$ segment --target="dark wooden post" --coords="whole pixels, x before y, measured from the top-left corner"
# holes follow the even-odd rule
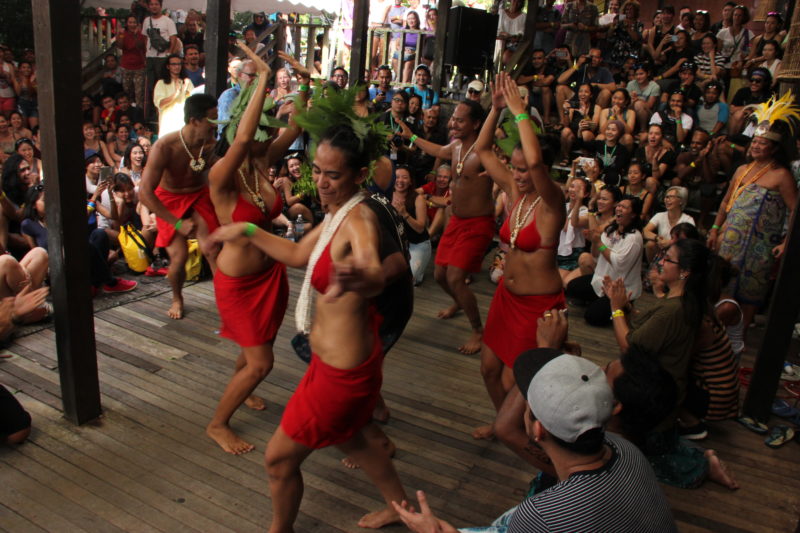
[[[444,70],[444,61],[445,41],[447,37],[447,30],[452,0],[439,0],[437,4],[437,10],[438,14],[437,27],[435,34],[435,46],[433,63],[434,67],[432,75],[432,87],[435,92],[439,92],[444,84],[443,76]]]
[[[765,422],[769,419],[771,408],[777,389],[784,361],[787,355],[795,322],[800,310],[800,275],[800,214],[800,202],[797,203],[789,225],[789,233],[787,237],[785,251],[773,292],[763,339],[756,360],[754,370],[743,407],[743,413]]]
[[[354,84],[362,79],[365,67],[368,63],[368,34],[369,0],[354,0],[352,40],[349,70],[350,85]]]
[[[207,22],[204,49],[206,53],[206,80],[205,93],[217,97],[227,88],[228,35],[230,31],[231,0],[207,0]]]
[[[47,213],[51,287],[55,311],[54,317],[61,392],[65,416],[74,423],[81,424],[96,418],[101,414],[101,408],[94,333],[92,300],[90,292],[85,190],[79,177],[84,168],[83,147],[80,131],[82,121],[80,109],[81,87],[76,81],[81,79],[80,18],[80,0],[33,0],[33,20],[36,54],[39,110],[42,117],[41,139],[43,167],[47,186],[45,190]]]

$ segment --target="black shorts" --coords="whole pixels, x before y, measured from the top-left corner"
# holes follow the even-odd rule
[[[31,426],[31,418],[14,396],[4,386],[0,385],[0,436],[7,437],[13,434],[28,428]]]

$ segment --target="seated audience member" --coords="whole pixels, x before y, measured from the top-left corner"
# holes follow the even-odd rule
[[[551,461],[559,481],[551,488],[537,493],[504,515],[509,531],[528,532],[561,530],[566,523],[572,531],[677,531],[668,503],[645,457],[635,445],[621,437],[604,430],[615,409],[614,394],[602,369],[590,361],[550,348],[539,348],[521,353],[514,364],[515,391],[518,401],[526,403],[525,424],[526,432],[538,450]],[[403,521],[415,532],[456,531],[454,527],[434,516],[422,491],[417,492],[422,514],[415,512],[407,502],[395,502],[394,506]],[[424,524],[436,524],[436,529],[428,528]]]
[[[702,41],[706,35],[713,35],[710,31],[711,22],[710,21],[710,16],[708,12],[704,10],[697,10],[694,15],[693,23],[694,31],[692,34],[691,46],[696,52],[701,50],[702,45]]]
[[[633,134],[635,130],[636,122],[636,115],[634,111],[630,109],[631,103],[630,95],[626,89],[616,89],[612,94],[611,107],[602,110],[599,116],[599,130],[600,134],[596,137],[598,141],[605,140],[605,132],[607,124],[611,121],[620,121],[624,126],[624,130],[618,142],[623,145],[629,153],[632,153],[634,141]]]
[[[417,94],[422,98],[422,106],[423,110],[435,106],[439,106],[439,94],[429,86],[431,79],[430,69],[425,64],[419,64],[414,72],[414,77],[415,83],[412,87],[408,87],[405,91],[408,95]]]
[[[682,437],[693,440],[700,440],[706,437],[708,433],[705,421],[719,421],[737,417],[739,412],[739,386],[737,358],[727,333],[725,325],[717,316],[714,309],[709,305],[703,315],[691,356],[686,398],[679,413],[679,433]],[[708,290],[709,303],[717,303],[723,288],[730,282],[732,266],[725,260],[715,256],[712,268],[717,275],[708,277],[711,284]]]
[[[716,35],[719,42],[719,49],[726,58],[726,68],[730,69],[732,85],[735,80],[741,76],[743,64],[749,54],[751,45],[755,37],[755,33],[745,27],[750,19],[749,9],[745,6],[740,4],[733,8],[732,20],[730,25],[718,31]]]
[[[409,165],[411,169],[415,187],[422,186],[435,175],[438,159],[431,156],[419,149],[416,145],[412,145],[409,149]],[[448,135],[446,130],[439,125],[440,108],[437,106],[425,110],[423,114],[422,127],[417,129],[418,137],[440,145],[446,145],[448,142]]]
[[[104,95],[101,100],[101,104],[102,108],[100,114],[100,122],[98,123],[102,132],[104,133],[115,130],[115,128],[119,121],[119,113],[116,106],[116,101],[114,97],[110,95]]]
[[[620,185],[631,154],[625,146],[620,143],[621,138],[625,132],[625,124],[620,120],[614,120],[607,121],[604,132],[604,140],[597,140],[587,144],[583,147],[589,152],[590,156],[600,161],[603,174],[603,181],[607,184],[618,186]]]
[[[302,157],[297,153],[288,155],[285,161],[286,175],[277,178],[274,183],[274,187],[282,194],[284,208],[283,213],[290,221],[294,221],[298,216],[302,216],[310,228],[313,224],[315,220],[314,215],[314,209],[316,205],[316,200],[301,192],[295,193],[293,190],[294,185],[301,177]]]
[[[451,168],[449,164],[442,164],[437,168],[435,178],[416,190],[418,194],[424,195],[427,207],[427,214],[426,219],[428,223],[428,232],[431,238],[437,237],[443,230],[446,223],[446,209],[451,204],[450,195]]]
[[[674,6],[667,5],[655,12],[653,20],[653,26],[645,30],[643,50],[654,60],[657,60],[666,47],[673,43],[672,38],[678,30],[675,26],[674,21]]]
[[[662,94],[661,99],[662,106],[669,104],[669,96],[675,92],[681,92],[684,96],[684,109],[689,112],[692,116],[695,116],[695,110],[702,97],[702,90],[695,84],[697,67],[693,61],[690,60],[683,63],[679,70],[679,79],[673,81]]]
[[[0,244],[0,252],[5,252],[11,249],[18,251],[31,248],[21,234],[20,224],[23,219],[23,210],[25,202],[25,195],[29,188],[36,186],[35,178],[31,172],[31,164],[16,152],[7,160],[2,172],[2,192],[3,196],[0,200]]]
[[[422,107],[422,101],[420,95],[413,94],[409,96],[407,115],[407,122],[408,122],[417,126],[421,125],[423,116]]]
[[[522,10],[523,4],[523,0],[511,0],[505,8],[499,10],[499,18],[497,30],[497,39],[502,45],[502,53],[501,60],[503,65],[507,65],[522,38],[525,30],[525,21],[526,17]]]
[[[105,142],[97,137],[95,126],[90,123],[84,123],[83,128],[83,135],[84,141],[83,145],[84,151],[93,151],[101,155],[104,161],[112,161],[108,147]]]
[[[391,100],[395,91],[391,86],[392,76],[391,68],[387,65],[383,65],[378,68],[377,74],[378,86],[370,86],[368,97],[371,103],[374,112],[385,112],[391,105]]]
[[[780,13],[772,11],[768,13],[764,21],[764,30],[762,34],[755,37],[750,46],[750,53],[748,57],[754,64],[764,60],[764,48],[767,42],[774,41],[777,46],[777,55],[781,52],[781,44],[785,39],[787,32],[783,27],[783,19]]]
[[[728,136],[734,136],[740,134],[744,128],[746,119],[750,113],[748,106],[765,102],[772,96],[772,77],[769,70],[759,67],[751,71],[749,77],[749,85],[738,90],[729,104],[730,114],[730,119],[728,125]]]
[[[712,81],[706,84],[703,93],[703,98],[696,109],[697,122],[696,126],[701,129],[709,133],[712,137],[727,132],[726,127],[729,117],[729,108],[727,104],[719,100],[722,93],[722,87],[720,83]]]
[[[123,93],[118,95],[116,100],[117,106],[117,110],[120,120],[126,116],[130,118],[131,125],[138,122],[144,122],[144,115],[142,109],[139,107],[135,107],[131,105],[130,98],[125,94]]]
[[[671,243],[671,231],[674,226],[681,223],[695,224],[694,218],[685,213],[684,209],[688,200],[688,191],[685,187],[673,186],[667,189],[663,200],[667,210],[654,214],[643,230],[643,235],[645,243],[645,252],[648,263],[652,263],[657,254],[661,255]]]
[[[656,63],[661,66],[661,73],[654,79],[665,92],[671,83],[678,80],[678,76],[679,70],[684,63],[693,59],[695,54],[690,45],[690,34],[686,31],[678,31],[674,34],[664,36],[661,44],[657,49]]]
[[[17,110],[13,110],[8,114],[8,118],[10,125],[12,134],[14,135],[16,139],[31,138],[32,134],[31,130],[26,127],[23,115]]]
[[[634,158],[641,163],[646,177],[645,186],[651,191],[655,193],[664,185],[669,184],[674,174],[674,168],[677,156],[675,150],[664,140],[662,124],[651,124],[647,132],[646,143],[637,149]]]
[[[427,266],[430,260],[432,251],[430,239],[427,229],[427,214],[425,197],[417,193],[414,188],[409,169],[404,166],[398,166],[395,170],[395,179],[392,197],[392,204],[404,221],[405,233],[408,239],[410,259],[409,263],[413,277],[414,285],[418,285],[422,283]]]
[[[635,79],[629,82],[626,87],[631,99],[633,111],[636,113],[639,131],[645,132],[652,115],[656,110],[661,92],[660,87],[651,78],[651,67],[646,64],[635,65]]]
[[[0,112],[0,168],[14,152],[15,141],[17,140],[11,130],[10,125],[6,117]]]
[[[558,86],[556,90],[557,107],[562,108],[564,102],[572,99],[575,95],[575,88],[587,83],[596,95],[597,103],[602,107],[608,107],[611,99],[611,93],[616,87],[612,73],[602,65],[603,58],[601,50],[594,48],[589,51],[589,56],[580,56],[575,64],[570,66],[560,74],[557,80]]]
[[[333,69],[330,80],[334,83],[341,89],[347,88],[348,83],[349,79],[349,75],[346,69],[342,66],[338,66]]]
[[[564,101],[562,117],[561,144],[562,166],[566,166],[569,161],[569,156],[574,143],[579,147],[594,140],[597,130],[601,107],[595,103],[594,93],[591,84],[583,83],[577,88],[577,101]]]
[[[625,197],[616,206],[615,218],[604,231],[594,233],[592,240],[592,255],[596,258],[597,264],[593,273],[576,278],[567,284],[567,296],[587,302],[585,317],[588,324],[595,326],[605,326],[611,323],[612,305],[607,292],[604,292],[604,280],[611,279],[620,281],[631,298],[636,299],[641,295],[642,289],[641,269],[643,245],[642,237],[639,230],[641,226],[640,216],[642,204],[638,198]]]
[[[136,186],[138,187],[146,162],[147,156],[142,146],[136,143],[130,143],[126,148],[122,163],[119,171],[128,175]]]
[[[104,59],[101,82],[101,93],[104,95],[115,95],[123,91],[123,72],[119,65],[116,55],[113,53],[108,53]]]
[[[31,416],[22,406],[12,393],[2,385],[0,385],[0,443],[7,445],[16,445],[21,444],[29,437],[31,430]],[[10,317],[14,316],[12,306],[17,306],[15,301],[11,305],[5,304],[0,320],[0,324],[4,324],[11,321]],[[43,301],[45,297],[37,294],[35,295]],[[46,295],[47,287],[40,290]]]
[[[721,82],[726,72],[725,66],[726,58],[717,48],[717,39],[715,35],[709,33],[702,38],[700,52],[694,56],[694,62],[698,67],[696,75],[699,82],[712,80],[717,82]]]
[[[677,151],[687,138],[687,135],[693,126],[693,120],[690,115],[684,112],[685,102],[684,94],[679,91],[669,94],[668,107],[653,114],[650,120],[650,124],[657,124],[662,126],[662,132],[664,140],[668,142]]]
[[[627,179],[627,184],[622,187],[622,194],[639,198],[642,203],[642,213],[641,217],[643,222],[647,222],[650,218],[652,214],[656,196],[656,191],[648,190],[645,184],[645,174],[643,164],[637,160],[633,160],[628,166]]]
[[[41,159],[37,156],[38,150],[34,144],[34,141],[30,138],[19,138],[15,143],[15,152],[28,162],[30,170],[30,179],[32,183],[38,183],[44,180],[44,174]]]
[[[531,64],[523,70],[516,82],[521,85],[527,85],[532,95],[531,102],[534,107],[536,107],[543,117],[544,122],[547,126],[552,123],[553,97],[553,87],[555,83],[557,72],[555,68],[546,61],[546,55],[544,50],[536,48],[533,52]]]
[[[561,231],[557,253],[557,262],[562,280],[566,279],[569,274],[577,269],[579,265],[579,258],[585,249],[586,243],[584,232],[589,226],[589,213],[586,204],[591,193],[591,185],[582,178],[575,178],[570,180],[567,189],[567,197],[566,208],[567,216],[565,224]]]
[[[129,126],[121,124],[116,128],[114,138],[108,147],[111,158],[110,165],[116,169],[120,168],[123,157],[127,148],[131,143]]]
[[[100,109],[88,94],[83,94],[81,101],[81,108],[82,118],[85,123],[95,124],[99,123],[100,115]]]
[[[265,47],[265,44],[257,40],[257,36],[255,30],[251,28],[246,28],[243,34],[244,40],[248,48],[249,48],[258,55]],[[237,57],[243,59],[247,56],[243,51],[239,50],[237,53]]]
[[[3,282],[0,286],[0,301],[4,310],[0,313],[0,340],[6,340],[17,326],[39,322],[49,316],[52,308],[44,302],[48,291],[43,285],[48,273],[48,255],[46,249],[38,247],[32,247],[19,262],[10,254],[0,255],[0,278]]]
[[[128,292],[136,288],[139,283],[113,276],[108,263],[109,249],[109,237],[103,229],[96,228],[90,231],[88,237],[89,245],[88,249],[90,269],[90,280],[93,297],[101,290],[106,293]],[[47,251],[48,230],[46,224],[46,215],[44,193],[43,188],[34,188],[29,190],[26,196],[25,219],[22,223],[23,234],[30,238],[32,243]],[[94,208],[89,204],[90,211],[94,213]],[[97,197],[93,196],[95,204]]]
[[[780,57],[780,47],[777,41],[770,40],[764,42],[762,55],[751,60],[745,63],[745,66],[749,68],[758,67],[763,68],[768,70],[773,78],[772,85],[773,90],[777,89],[777,84],[782,65],[782,61]]]

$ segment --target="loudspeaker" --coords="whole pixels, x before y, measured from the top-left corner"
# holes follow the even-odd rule
[[[463,73],[482,72],[487,66],[491,69],[494,53],[499,16],[481,10],[461,6],[451,8],[448,15],[447,34],[445,44],[444,64],[457,65]]]

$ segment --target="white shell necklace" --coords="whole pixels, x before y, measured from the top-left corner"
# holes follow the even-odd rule
[[[523,205],[528,196],[526,194],[520,202],[516,212],[514,227],[510,236],[510,248],[514,249],[517,238],[525,222],[535,208],[541,200],[541,196],[539,196],[534,200],[530,204],[525,212],[524,216],[521,216]]]
[[[195,172],[201,172],[205,167],[206,162],[202,157],[205,145],[205,139],[201,147],[197,158],[194,158],[187,145],[184,139],[182,131],[183,127],[179,130],[179,136],[184,148],[186,152],[190,157],[190,161],[189,165],[191,169]]]

